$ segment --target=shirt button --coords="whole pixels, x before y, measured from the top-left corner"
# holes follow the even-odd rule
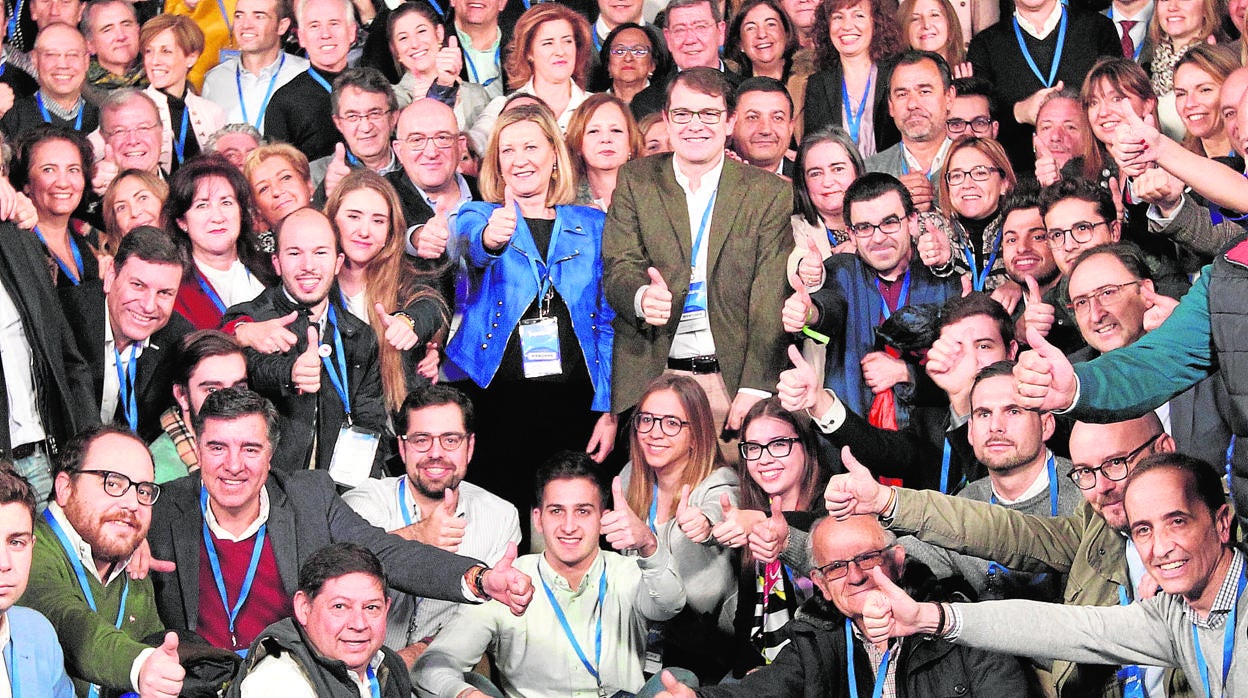
[[[488,344],[484,344],[484,342],[481,346],[481,350],[482,348],[484,350],[488,348]]]

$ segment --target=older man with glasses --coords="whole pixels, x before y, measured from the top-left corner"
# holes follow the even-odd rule
[[[77,694],[96,698],[102,691],[113,695],[136,690],[143,696],[178,696],[184,673],[178,662],[176,635],[169,635],[162,646],[154,649],[143,640],[164,627],[157,613],[151,578],[132,579],[131,559],[149,532],[153,506],[162,490],[154,481],[154,464],[145,444],[124,428],[105,426],[92,428],[76,436],[64,449],[54,481],[54,500],[36,524],[35,549],[30,575],[39,582],[28,587],[21,602],[47,616],[57,631]]]

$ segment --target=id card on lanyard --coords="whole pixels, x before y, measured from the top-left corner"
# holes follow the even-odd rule
[[[1123,691],[1123,698],[1146,698],[1145,687],[1143,681],[1143,671],[1139,665],[1126,665],[1117,671],[1116,676]],[[1128,606],[1131,602],[1125,586],[1119,585],[1119,598],[1121,606]]]
[[[339,328],[335,306],[329,302],[327,310],[327,330],[332,329],[333,344],[323,343],[319,351],[323,365],[334,389],[342,403],[346,419],[338,434],[329,468],[330,475],[337,483],[352,487],[360,485],[370,476],[374,459],[380,442],[380,436],[374,431],[355,425],[352,418],[349,395],[348,366]]]
[[[1223,648],[1221,674],[1221,691],[1216,695],[1221,696],[1227,695],[1225,689],[1230,667],[1234,657],[1234,646],[1236,639],[1236,630],[1238,606],[1248,580],[1248,564],[1241,567],[1237,584],[1236,593],[1231,608],[1224,621],[1223,630]],[[1208,665],[1202,650],[1197,626],[1193,623],[1191,627],[1196,659],[1200,678],[1203,685],[1205,698],[1213,698],[1212,688],[1210,682]]]
[[[694,238],[691,254],[691,273],[689,289],[678,326],[678,333],[709,330],[708,304],[706,284],[706,276],[709,259],[706,264],[697,264],[706,240],[706,235],[712,213],[717,197],[717,188],[712,194],[703,212],[697,232]]]
[[[531,255],[525,253],[538,291],[536,298],[539,317],[521,320],[517,329],[521,347],[522,367],[525,378],[537,378],[562,374],[561,354],[559,337],[560,329],[558,319],[550,314],[550,304],[554,294],[551,265],[546,262],[540,262],[536,248]],[[556,216],[547,250],[547,259],[554,253],[561,230],[560,219]]]

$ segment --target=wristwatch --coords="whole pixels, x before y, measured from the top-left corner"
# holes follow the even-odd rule
[[[471,567],[464,573],[464,580],[468,587],[471,593],[481,600],[488,600],[489,596],[484,589],[484,576],[489,569],[484,565],[479,564]]]

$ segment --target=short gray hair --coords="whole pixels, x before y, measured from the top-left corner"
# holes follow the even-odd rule
[[[98,106],[100,115],[101,135],[106,136],[102,128],[105,115],[112,113],[124,107],[137,100],[145,102],[150,106],[159,119],[159,109],[155,101],[141,90],[129,87],[112,90],[105,93]]]
[[[345,15],[352,25],[358,26],[354,6],[351,0],[339,0],[343,7]],[[296,25],[303,26],[303,15],[306,5],[312,0],[297,0],[294,10]]]
[[[265,144],[264,136],[255,127],[250,124],[244,123],[229,123],[224,126],[209,136],[204,147],[206,151],[210,152],[215,151],[216,143],[224,136],[234,133],[240,133],[253,137],[258,145]]]

